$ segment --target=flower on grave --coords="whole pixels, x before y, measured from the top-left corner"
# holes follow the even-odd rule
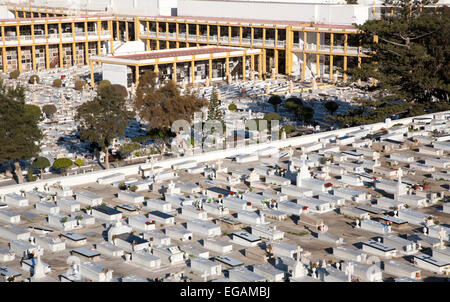
[[[150,221],[146,221],[145,224],[146,225],[151,225],[151,222]]]
[[[373,180],[377,180],[377,177],[373,176],[372,178]]]
[[[297,166],[294,166],[294,169],[297,169]]]
[[[235,195],[235,192],[231,191],[230,190],[230,194],[231,196]]]
[[[332,183],[329,182],[325,184],[326,189],[327,188],[332,187]]]
[[[219,193],[218,198],[222,198],[223,196],[224,195],[220,194]]]
[[[251,206],[253,204],[251,202],[247,202],[247,206]]]
[[[151,223],[154,224],[155,224],[155,221],[153,219]]]
[[[393,224],[392,223],[391,221],[387,221],[387,223],[385,223],[389,226]]]
[[[15,276],[11,276],[10,277],[9,276],[7,280],[9,281],[7,282],[14,282],[15,278]]]
[[[305,206],[301,209],[304,211],[306,211],[308,208],[308,206]]]

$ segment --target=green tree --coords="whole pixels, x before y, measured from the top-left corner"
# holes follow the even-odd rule
[[[74,163],[76,165],[79,167],[82,167],[84,164],[84,160],[81,158],[77,158]]]
[[[216,121],[223,121],[223,115],[220,109],[220,102],[218,98],[217,93],[215,88],[213,88],[212,94],[209,102],[208,111],[208,120]]]
[[[124,99],[128,98],[128,92],[126,88],[126,87],[123,86],[118,84],[114,84],[112,85],[111,85],[119,95],[121,95]]]
[[[265,113],[264,120],[270,121],[275,120],[281,121],[281,116],[277,113],[271,112],[266,114]]]
[[[124,135],[125,129],[135,114],[126,110],[124,98],[117,93],[115,89],[110,86],[104,88],[99,91],[97,96],[94,100],[86,102],[77,108],[76,120],[80,122],[80,131],[81,139],[89,141],[91,143],[96,143],[106,155],[105,158],[105,168],[109,170],[109,156],[108,149],[114,138],[117,138]]]
[[[315,112],[311,107],[301,106],[303,107],[299,107],[298,112],[299,115],[302,116],[304,122],[310,123],[312,120]]]
[[[128,143],[121,146],[120,149],[120,153],[127,156],[137,150],[140,150],[141,145],[139,143],[133,142],[132,143]]]
[[[434,98],[448,102],[450,89],[450,7],[442,6],[435,9],[422,8],[422,6],[433,4],[438,1],[425,1],[396,0],[394,1],[386,1],[386,5],[396,7],[394,16],[387,15],[380,20],[370,20],[358,27],[361,32],[359,36],[363,48],[368,50],[369,57],[362,60],[361,68],[349,68],[348,73],[353,81],[359,79],[366,80],[373,79],[377,80],[378,89],[387,91],[399,99],[405,99],[409,101],[429,102]]]
[[[108,80],[104,80],[100,81],[100,82],[97,87],[97,90],[100,90],[104,88],[105,87],[110,86],[112,85],[110,81]]]
[[[152,71],[148,71],[141,76],[136,95],[136,108],[141,118],[148,123],[149,128],[170,129],[174,121],[181,120],[185,120],[191,122],[195,112],[199,112],[202,107],[209,105],[207,101],[198,97],[194,92],[188,91],[182,96],[174,81],[170,81],[165,84],[157,85],[157,83],[162,83],[161,75]]]
[[[47,158],[43,157],[38,157],[33,161],[32,166],[33,168],[41,170],[40,171],[40,178],[43,179],[43,170],[51,166],[50,162]]]
[[[36,120],[40,120],[42,113],[42,112],[39,106],[29,104],[25,104],[25,108]]]
[[[44,105],[42,109],[43,113],[46,114],[47,117],[50,117],[57,112],[57,109],[55,105]]]
[[[329,101],[324,104],[325,109],[332,115],[338,110],[339,106],[339,104],[333,101]]]
[[[6,88],[0,80],[0,162],[6,162],[13,161],[16,175],[18,183],[23,183],[22,171],[19,160],[29,160],[37,156],[40,151],[40,142],[43,136],[41,131],[38,126],[39,118],[36,114],[34,108],[25,105],[25,90],[22,86],[18,85],[14,88]]]
[[[274,108],[275,112],[277,112],[278,106],[278,105],[282,103],[282,100],[280,96],[276,95],[273,95],[269,98],[268,103],[270,103]]]
[[[55,160],[52,167],[61,171],[61,172],[66,171],[69,167],[73,166],[73,161],[67,158],[62,158]]]

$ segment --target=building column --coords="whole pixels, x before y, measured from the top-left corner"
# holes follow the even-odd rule
[[[231,43],[232,31],[232,27],[230,26],[228,26],[228,45],[232,44]]]
[[[274,49],[274,54],[275,74],[278,74],[278,50],[276,49]]]
[[[1,28],[1,36],[3,45],[2,48],[2,56],[3,68],[3,72],[7,72],[7,59],[6,52],[7,50],[5,44],[5,28],[3,25]]]
[[[176,60],[173,64],[172,73],[173,71],[173,80],[175,83],[176,85],[177,81],[177,67]]]
[[[264,78],[262,77],[263,73],[262,60],[262,54],[259,54],[258,57],[258,69],[259,79],[260,79]]]
[[[227,66],[225,66],[226,72],[226,78],[228,82],[229,73],[230,75],[229,65],[229,61],[230,53],[228,52],[226,57],[226,61],[225,65]]]
[[[304,39],[303,56],[303,62],[302,79],[303,81],[307,79],[306,78],[307,58],[306,49],[307,51],[307,33],[304,27]]]
[[[320,32],[318,32],[318,28],[316,27],[317,32],[316,35],[316,70],[316,77],[317,79],[320,75],[320,57],[319,53],[320,49]]]
[[[91,87],[94,88],[95,86],[94,70],[94,63],[91,59],[90,61],[90,65],[91,79]]]
[[[87,20],[84,21],[85,39],[86,39],[85,44],[85,63],[88,64],[89,64],[89,50],[88,33],[88,27]]]
[[[46,62],[46,69],[50,69],[50,61],[49,52],[48,35],[48,23],[46,22],[44,26],[44,30],[46,38],[45,50]]]
[[[246,79],[246,59],[247,53],[245,50],[242,58],[242,69],[243,81],[247,80]]]
[[[267,64],[266,49],[264,49],[266,48],[262,49],[262,72],[265,73],[267,72]]]
[[[251,61],[250,59],[251,63],[250,61],[251,65],[251,70],[252,72],[255,71],[255,56],[253,53],[250,57]]]
[[[110,33],[111,34],[110,45],[111,54],[115,55],[114,54],[114,47],[113,30],[113,25],[112,20],[109,20],[108,23],[108,30]]]
[[[251,30],[251,46],[250,44],[251,48],[253,48],[254,40],[254,28],[252,23],[251,27],[252,25]]]
[[[239,28],[240,32],[239,39],[239,43],[242,47],[243,41],[243,28],[241,24],[239,22]]]
[[[140,68],[137,64],[135,67],[135,73],[136,85],[136,89],[139,85],[140,75]]]
[[[193,59],[191,62],[191,83],[194,84],[195,82],[195,62]]]
[[[72,46],[72,62],[73,66],[75,66],[77,65],[76,54],[76,43],[75,28],[75,24],[73,21],[71,25],[72,27],[72,37],[73,41]]]
[[[221,44],[221,28],[219,24],[217,24],[217,43],[218,45]]]
[[[345,55],[343,59],[343,68],[344,72],[343,77],[344,82],[348,81],[347,80],[347,73],[346,75],[347,67],[347,58],[349,58]]]
[[[35,70],[36,70],[36,49],[35,42],[34,25],[34,20],[31,25],[31,29],[32,43],[32,69]]]
[[[169,24],[170,23],[166,22],[166,49],[170,49],[169,36]]]
[[[120,24],[119,20],[116,20],[116,40],[119,41],[120,41]]]
[[[62,28],[61,21],[59,21],[58,24],[59,41],[59,66],[60,68],[64,67],[63,52],[62,35]]]
[[[207,31],[206,38],[207,44],[209,44],[210,36],[210,26],[209,24],[205,25],[207,26]]]
[[[102,28],[101,21],[97,21],[97,32],[98,36],[97,47],[97,55],[100,56],[102,55],[101,46],[101,34]]]
[[[21,49],[20,32],[20,28],[17,24],[16,28],[16,32],[18,44],[17,48],[18,62],[18,70],[21,71],[22,71],[22,54]]]
[[[176,26],[176,48],[179,48],[179,24],[177,21]]]
[[[212,79],[213,81],[212,74],[212,55],[210,55],[210,57],[208,61],[208,70],[209,68],[208,75],[210,84],[212,84]]]
[[[156,21],[156,50],[160,50],[159,32],[159,23],[160,22]]]

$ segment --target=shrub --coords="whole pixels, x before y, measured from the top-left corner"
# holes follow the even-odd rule
[[[65,169],[71,167],[73,165],[73,161],[67,158],[59,158],[61,159],[57,159],[53,164],[53,168],[58,169]]]
[[[62,86],[62,80],[60,79],[56,79],[53,81],[53,85],[52,86],[56,88],[61,88]]]
[[[40,79],[39,76],[35,75],[32,75],[29,79],[29,83],[32,84],[34,84],[36,82],[38,84],[40,83]]]
[[[126,88],[126,87],[123,86],[118,84],[114,84],[110,86],[113,87],[116,93],[117,93],[124,98],[127,98],[128,96],[128,92]]]
[[[44,113],[48,116],[51,116],[57,112],[57,110],[56,106],[52,105],[44,105],[42,109],[43,113]]]
[[[104,87],[111,86],[111,82],[108,80],[104,80],[100,81],[100,82],[97,87],[97,90],[100,90],[104,88]]]
[[[287,135],[295,131],[296,129],[293,125],[289,125],[289,124],[283,127],[283,128]]]
[[[80,158],[79,158],[75,160],[74,164],[78,166],[79,167],[83,166],[84,164],[84,160]]]
[[[86,81],[82,80],[76,80],[75,83],[75,90],[80,91],[81,91],[86,84]]]
[[[233,103],[228,106],[228,110],[233,111],[237,110],[237,105]]]
[[[134,151],[139,150],[141,146],[140,144],[136,142],[131,142],[133,143],[128,143],[121,146],[120,148],[120,152],[125,155],[130,154]]]
[[[277,113],[271,112],[269,113],[268,113],[264,116],[264,120],[270,121],[275,120],[279,120],[279,121],[281,120],[281,116]]]
[[[37,180],[37,177],[33,175],[34,172],[32,168],[29,168],[27,172],[27,178],[29,182],[33,182]]]
[[[15,70],[13,71],[9,74],[9,78],[12,79],[16,79],[20,76],[20,72],[19,70]]]

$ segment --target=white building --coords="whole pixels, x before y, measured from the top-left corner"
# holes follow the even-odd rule
[[[152,250],[152,254],[157,257],[160,258],[162,263],[166,264],[175,265],[183,262],[184,260],[184,254],[177,246],[173,246],[171,247],[153,247]]]
[[[389,259],[396,256],[397,255],[397,251],[394,247],[389,247],[379,242],[373,240],[369,240],[367,241],[362,243],[362,250],[365,252],[388,259]]]
[[[29,203],[27,198],[17,194],[13,193],[11,194],[6,194],[4,197],[4,202],[10,206],[17,207],[26,207],[30,204]]]
[[[220,276],[222,273],[222,267],[220,263],[219,264],[217,263],[204,258],[198,257],[190,259],[190,265],[191,269],[195,272],[197,272],[202,276],[211,277],[216,276]]]
[[[187,221],[187,230],[191,231],[192,233],[196,233],[201,235],[204,236],[210,237],[219,236],[223,233],[221,231],[220,226],[219,226],[213,223],[197,219],[193,219],[195,220],[191,220]]]
[[[207,249],[220,254],[225,254],[231,252],[233,248],[233,244],[226,242],[222,239],[216,238],[209,238],[211,239],[207,239],[203,240],[203,247]]]
[[[102,197],[95,194],[87,191],[84,191],[76,194],[76,201],[84,205],[92,207],[97,206],[102,204],[103,200],[103,198]]]
[[[66,249],[66,245],[64,241],[61,238],[57,237],[43,236],[45,237],[35,237],[35,244],[40,247],[49,252],[58,252],[63,251]]]
[[[232,242],[243,246],[250,247],[257,246],[261,241],[261,239],[246,232],[240,231],[232,234]]]
[[[114,272],[113,271],[93,261],[92,262],[88,262],[82,263],[79,265],[79,272],[82,277],[88,280],[91,280],[95,282],[111,282],[113,278],[112,273]]]
[[[251,231],[252,235],[259,237],[263,239],[271,240],[282,240],[284,237],[284,232],[277,229],[276,226],[260,225],[254,225],[251,227]]]
[[[438,274],[444,274],[450,272],[450,263],[447,261],[442,261],[429,256],[430,255],[420,254],[419,254],[414,256],[414,265],[425,270],[437,273]]]
[[[20,223],[20,216],[18,213],[8,210],[0,210],[0,222],[11,224],[16,224]]]
[[[159,268],[161,265],[161,259],[158,257],[144,251],[136,251],[131,254],[131,261],[132,263],[146,268],[149,269]]]

